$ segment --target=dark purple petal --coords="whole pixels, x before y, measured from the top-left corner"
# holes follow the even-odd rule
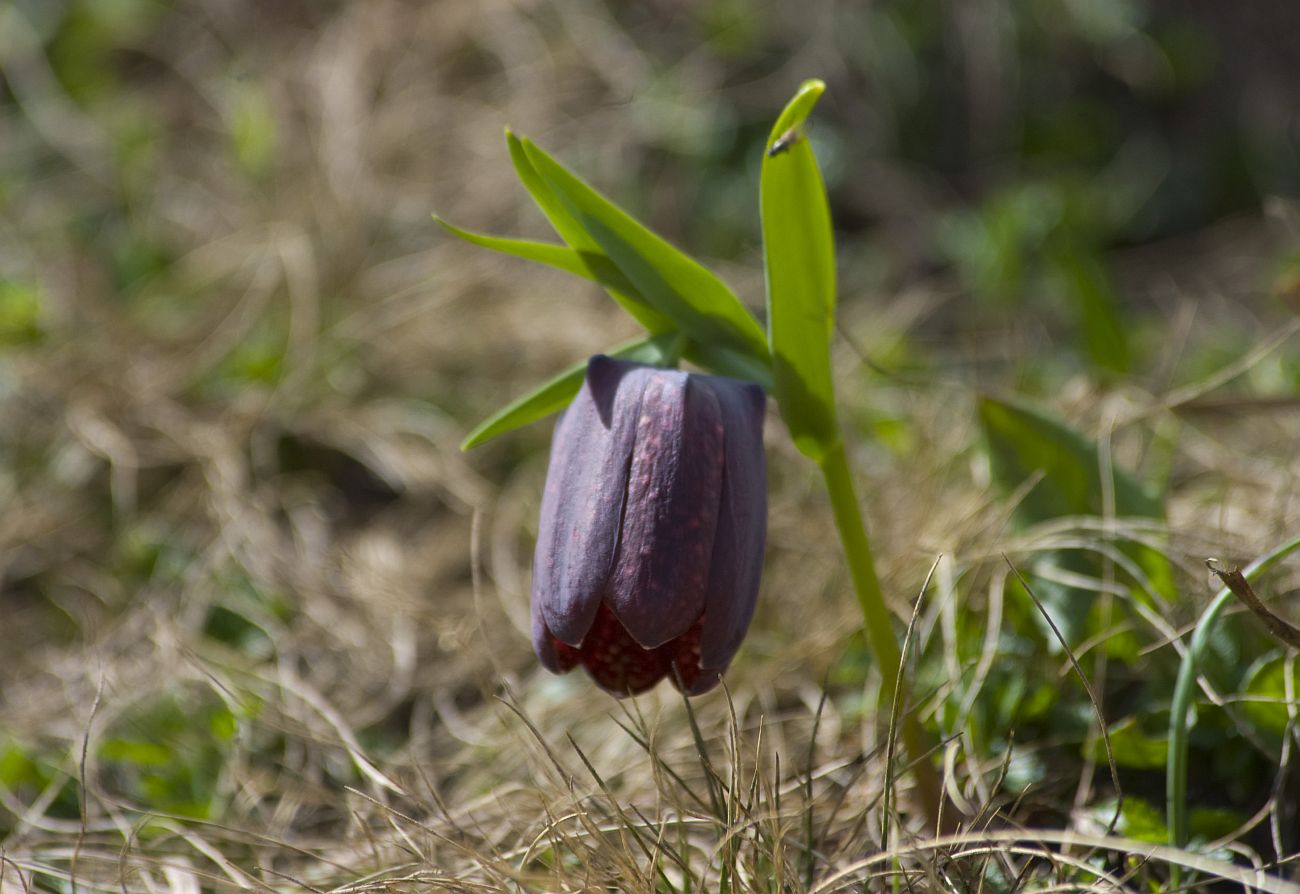
[[[744,636],[754,610],[766,528],[766,488],[762,433],[765,398],[759,387],[734,380],[669,371],[597,356],[590,361],[583,387],[556,427],[534,561],[532,639],[545,667],[560,674],[581,663],[599,686],[618,696],[642,692],[667,675],[685,694],[699,694],[716,686]]]
[[[642,396],[619,547],[606,600],[635,641],[645,648],[655,648],[685,633],[699,618],[704,608],[721,490],[723,458],[723,421],[713,388],[699,387],[696,377],[674,371],[656,371]]]
[[[558,640],[547,627],[541,613],[540,606],[535,600],[532,607],[532,640],[535,651],[544,667],[553,673],[560,674],[565,673],[574,668],[580,659],[578,650]]]
[[[584,384],[556,427],[542,503],[534,565],[532,599],[547,628],[561,641],[577,647],[589,629],[612,572],[641,396],[648,379],[645,368],[601,356],[591,358]]]
[[[767,517],[767,481],[762,435],[766,395],[757,385],[719,377],[699,376],[695,380],[715,393],[721,410],[725,433],[725,466],[716,534],[714,540],[700,651],[700,667],[719,672],[726,668],[742,642],[753,615],[762,569]]]

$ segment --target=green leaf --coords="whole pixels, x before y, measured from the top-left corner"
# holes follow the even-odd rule
[[[587,364],[585,360],[571,366],[558,375],[510,403],[481,423],[462,441],[461,450],[468,450],[497,436],[543,418],[566,407],[579,390],[586,372]],[[676,335],[656,335],[627,343],[608,352],[612,357],[659,365],[673,362],[680,353],[681,337]]]
[[[1296,701],[1300,699],[1300,676],[1294,665],[1281,656],[1275,656],[1257,663],[1249,672],[1244,685],[1245,698],[1240,707],[1241,712],[1256,726],[1278,736],[1285,736],[1289,723],[1289,707],[1296,708]],[[1291,701],[1288,701],[1287,684],[1288,667],[1290,675]]]
[[[1204,807],[1195,807],[1189,811],[1189,825],[1192,838],[1207,842],[1214,841],[1228,837],[1235,831],[1243,827],[1249,818],[1245,813],[1227,808]]]
[[[453,225],[434,214],[433,218],[445,231],[467,242],[505,254],[542,264],[595,282],[628,295],[636,295],[635,288],[603,253],[596,250],[579,250],[563,245],[477,233]]]
[[[1156,738],[1148,735],[1140,729],[1136,718],[1131,716],[1109,727],[1109,735],[1112,753],[1118,766],[1142,770],[1163,769],[1167,762],[1167,737]],[[1099,764],[1106,764],[1106,750],[1104,740],[1099,737],[1091,742],[1091,758]]]
[[[232,82],[231,113],[228,127],[232,150],[236,161],[247,174],[256,177],[266,174],[274,163],[279,141],[277,125],[280,119],[264,91],[256,82],[250,79],[240,79]]]
[[[151,694],[112,722],[99,746],[98,756],[105,766],[105,782],[113,796],[139,804],[141,808],[205,820],[218,814],[227,796],[227,788],[221,785],[239,727],[229,708],[209,690],[179,686]]]
[[[1055,624],[1067,644],[1077,643],[1086,635],[1088,619],[1095,605],[1097,591],[1095,587],[1078,585],[1096,576],[1093,557],[1079,551],[1048,551],[1033,557],[1026,576],[1035,596]],[[1041,630],[1051,652],[1055,655],[1061,651],[1061,646],[1053,632],[1035,608],[1031,615]],[[1009,592],[1020,595],[1021,591],[1019,581],[1013,581]]]
[[[979,415],[987,443],[994,480],[1008,493],[1033,480],[1033,486],[1016,507],[1016,520],[1024,527],[1067,516],[1104,516],[1100,450],[1096,444],[1060,420],[1040,410],[1015,402],[983,397],[979,404]],[[1035,590],[1069,643],[1077,642],[1096,596],[1094,591],[1060,584],[1046,575],[1030,575]],[[1117,517],[1164,519],[1163,502],[1144,487],[1131,472],[1111,464],[1115,513]],[[1147,545],[1132,542],[1119,545],[1122,552],[1132,560],[1152,591],[1170,599],[1174,592],[1173,572],[1165,556]],[[1081,552],[1050,554],[1039,560],[1075,575],[1099,576],[1096,558]],[[1145,598],[1146,586],[1135,588],[1136,598]]]
[[[676,328],[671,319],[653,307],[606,254],[598,241],[593,238],[536,169],[524,144],[513,132],[507,129],[506,136],[509,152],[518,177],[557,233],[579,257],[580,264],[588,269],[589,273],[573,270],[577,275],[592,278],[604,285],[615,300],[652,334],[671,332]]]
[[[507,128],[506,135],[509,152],[518,177],[561,238],[577,251],[591,251],[603,254],[599,244],[595,241],[535,168],[523,141]]]
[[[166,767],[174,760],[173,750],[157,742],[136,740],[124,738],[105,739],[100,746],[100,759],[126,762],[143,767]]]
[[[42,295],[35,285],[14,280],[0,279],[0,346],[33,344],[42,340],[44,333],[41,323]]]
[[[748,354],[715,345],[703,345],[688,341],[683,352],[683,358],[715,374],[750,381],[759,385],[770,394],[774,387],[771,369]]]
[[[805,82],[777,120],[771,132],[762,164],[760,192],[767,294],[767,322],[776,394],[781,412],[800,451],[818,461],[838,438],[830,360],[830,339],[833,328],[836,289],[833,232],[825,188],[812,150],[801,129],[826,85],[817,79]]]
[[[1085,354],[1097,368],[1122,375],[1130,370],[1131,364],[1128,331],[1119,309],[1119,302],[1107,270],[1096,255],[1073,245],[1064,245],[1051,253],[1051,263],[1064,290],[1074,306],[1078,332]]]
[[[1071,515],[1102,516],[1104,507],[1101,474],[1101,456],[1096,444],[1061,421],[1040,410],[1020,403],[983,397],[979,404],[979,415],[988,444],[995,479],[1007,490],[1013,490],[1035,476],[1042,476],[1016,508],[1022,523],[1031,524]],[[1164,518],[1162,502],[1147,490],[1130,472],[1113,465],[1114,510],[1118,517]]]
[[[477,233],[460,228],[434,215],[434,220],[448,232],[467,242],[502,253],[549,266],[592,281],[604,286],[609,293],[632,317],[654,335],[675,330],[673,322],[649,305],[611,260],[597,249],[578,249],[565,246]]]
[[[767,345],[761,327],[728,286],[708,269],[635,220],[530,141],[523,140],[523,147],[532,168],[562,205],[564,210],[615,264],[648,303],[671,320],[694,341],[703,344],[720,344],[748,354],[764,363],[768,361]],[[565,215],[551,217],[561,234],[574,248],[583,249],[585,245],[571,240]],[[556,220],[566,221],[562,230]]]
[[[1167,829],[1163,818],[1157,808],[1142,798],[1126,794],[1123,800],[1117,828],[1118,832],[1127,838],[1152,843],[1163,843],[1167,838]],[[1092,807],[1091,811],[1094,821],[1106,826],[1115,814],[1116,802],[1114,798],[1104,800]]]

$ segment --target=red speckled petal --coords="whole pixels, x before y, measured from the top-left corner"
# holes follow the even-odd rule
[[[716,536],[714,540],[709,586],[704,609],[703,635],[700,644],[700,664],[704,669],[725,670],[738,649],[752,620],[763,563],[767,516],[767,480],[762,435],[766,397],[759,386],[716,377],[699,377],[717,396],[725,429],[725,466]]]
[[[703,618],[676,640],[661,648],[673,650],[668,675],[678,690],[690,695],[699,695],[711,689],[719,683],[725,668],[711,669],[702,669],[700,665],[700,645],[704,622]]]
[[[534,563],[532,598],[547,626],[557,638],[575,647],[583,641],[608,582],[613,565],[639,406],[649,369],[601,356],[592,357],[584,385],[556,427],[542,504]]]
[[[699,646],[702,625],[698,621],[681,637],[654,649],[645,649],[638,644],[606,604],[602,602],[586,641],[578,652],[582,663],[592,678],[601,688],[618,697],[638,694],[651,688],[667,675],[679,689],[692,695],[704,692],[716,685],[721,678],[722,670],[702,670],[699,666]]]
[[[646,648],[654,648],[681,636],[698,620],[704,608],[722,483],[723,449],[723,422],[715,392],[684,373],[657,370],[642,395],[618,551],[606,600],[636,642]]]
[[[669,670],[669,656],[663,650],[648,650],[639,646],[605,603],[601,603],[586,640],[581,647],[581,660],[594,681],[603,689],[619,697],[637,694],[653,687]]]

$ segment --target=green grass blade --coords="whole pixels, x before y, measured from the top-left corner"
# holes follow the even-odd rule
[[[676,328],[671,321],[648,304],[612,261],[597,249],[582,249],[530,240],[501,237],[469,231],[454,225],[434,215],[434,220],[447,232],[469,243],[515,257],[552,267],[601,284],[626,311],[652,334],[672,332]]]
[[[543,418],[566,407],[580,389],[588,365],[585,360],[571,366],[558,375],[510,403],[478,425],[462,442],[461,449],[468,450],[498,436]],[[613,357],[660,365],[674,362],[680,353],[682,339],[679,335],[665,334],[638,339],[620,346],[607,352]]]
[[[694,341],[703,344],[721,344],[746,353],[766,364],[769,355],[761,327],[732,291],[720,278],[689,256],[653,233],[530,141],[524,140],[522,145],[535,172],[587,234],[614,263],[650,305],[669,318]]]
[[[800,451],[819,462],[838,438],[830,360],[830,337],[833,329],[836,285],[833,234],[825,188],[812,150],[801,129],[826,86],[819,80],[806,81],[776,121],[769,138],[761,172],[761,212],[767,291],[767,321],[776,395],[783,416]]]

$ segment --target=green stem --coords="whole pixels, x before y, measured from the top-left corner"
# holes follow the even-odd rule
[[[1184,848],[1188,842],[1187,800],[1188,744],[1192,723],[1189,714],[1196,688],[1197,670],[1200,657],[1206,648],[1219,616],[1232,600],[1231,591],[1225,587],[1215,597],[1200,618],[1181,662],[1171,703],[1168,740],[1166,792],[1167,796],[1167,817],[1170,844]],[[1283,558],[1300,547],[1300,537],[1296,537],[1256,560],[1243,570],[1243,575],[1252,582]],[[1178,884],[1178,866],[1171,869],[1174,886]]]
[[[888,712],[893,711],[892,698],[897,687],[899,693],[901,730],[904,745],[914,767],[915,778],[922,805],[933,828],[940,822],[940,782],[933,764],[928,736],[912,714],[902,710],[908,699],[906,680],[899,686],[900,652],[876,571],[872,551],[853,485],[852,476],[843,442],[837,440],[819,462],[831,501],[836,525],[844,548],[854,587],[862,613],[868,641],[876,657],[882,675],[881,706]]]

